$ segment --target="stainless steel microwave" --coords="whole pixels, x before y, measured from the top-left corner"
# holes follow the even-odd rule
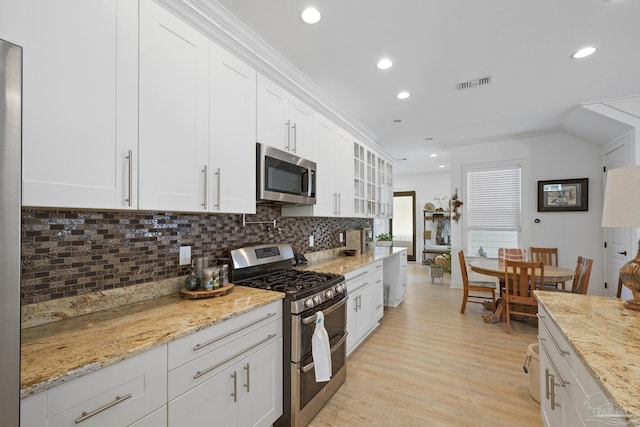
[[[257,142],[256,150],[257,154],[257,198],[259,202],[271,202],[287,204],[312,205],[316,203],[316,163],[302,158],[290,153]]]

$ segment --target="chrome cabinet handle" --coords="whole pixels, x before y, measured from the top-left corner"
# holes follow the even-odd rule
[[[269,334],[266,338],[243,350],[229,357],[217,364],[206,369],[202,371],[198,371],[194,374],[193,379],[196,379],[212,371],[230,361],[236,358],[244,353],[253,349],[277,336],[277,334]]]
[[[292,127],[294,137],[293,140],[293,147],[291,151],[295,153],[296,153],[297,147],[297,124],[294,123]]]
[[[125,157],[128,161],[128,196],[125,200],[126,203],[127,201],[127,206],[130,207],[132,206],[132,193],[133,179],[132,175],[133,171],[133,160],[132,151],[130,148],[128,151],[128,155]]]
[[[290,151],[290,139],[291,125],[291,121],[289,120],[287,120],[286,124],[285,122],[286,130],[286,144],[285,149],[288,151]]]
[[[551,374],[549,374],[550,386],[550,398],[551,410],[555,410],[556,406],[562,406],[555,403],[555,376]]]
[[[81,416],[75,420],[75,423],[78,424],[106,410],[132,397],[130,393],[123,396],[116,396],[115,400],[101,407],[89,412],[82,412]]]
[[[204,165],[204,167],[202,171],[204,174],[204,200],[202,204],[201,204],[205,210],[207,209],[208,187],[208,174],[207,165]]]
[[[234,399],[234,403],[237,402],[237,373],[235,370],[232,375],[231,373],[231,378],[233,378],[234,385],[233,387],[233,391],[231,394],[231,395]]]
[[[209,345],[221,340],[238,332],[249,327],[261,322],[271,317],[276,315],[278,313],[268,313],[267,315],[251,323],[236,329],[225,334],[221,336],[205,342],[200,344],[200,343],[196,344],[192,349],[192,351],[197,351]]]
[[[337,214],[340,215],[341,215],[341,193],[337,193],[338,199],[338,210]]]
[[[246,383],[244,386],[246,389],[248,394],[250,391],[250,365],[248,362],[244,368],[246,371]]]
[[[221,197],[220,193],[221,185],[221,171],[218,167],[215,173],[217,177],[217,203],[213,206],[215,206],[217,210],[220,210],[220,203]]]
[[[571,353],[569,352],[561,349],[559,345],[549,330],[547,326],[544,322],[538,322],[543,325],[544,328],[548,334],[551,339],[552,342],[561,356],[569,355]]]
[[[550,376],[548,367],[545,370],[545,395],[547,400],[548,400],[550,396],[549,385],[549,376]]]
[[[367,271],[369,270],[365,271],[355,276],[348,279],[349,280],[353,281],[354,280],[368,274],[369,272]]]

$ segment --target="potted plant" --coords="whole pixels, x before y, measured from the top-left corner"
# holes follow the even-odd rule
[[[393,238],[391,234],[383,233],[376,236],[376,246],[392,246],[393,241],[392,243]]]

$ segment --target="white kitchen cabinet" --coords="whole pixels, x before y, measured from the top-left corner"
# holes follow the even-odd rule
[[[378,261],[345,274],[348,295],[347,310],[347,356],[363,342],[366,337],[377,327],[379,318],[379,298],[376,293],[380,288],[380,275],[383,266],[382,261]]]
[[[137,1],[121,0],[63,0],[56,2],[41,0],[31,0],[24,3],[25,13],[24,43],[23,132],[23,205],[31,206],[119,209],[137,209],[138,113],[138,7]]]
[[[370,295],[373,310],[372,315],[374,324],[380,321],[384,315],[384,294],[383,263],[377,263],[375,272],[372,275]]]
[[[208,211],[207,187],[212,171],[208,164],[209,152],[209,39],[151,0],[140,0],[140,44],[139,67],[140,79],[139,134],[139,176],[140,184],[139,207],[146,210]]]
[[[211,42],[210,105],[210,163],[209,183],[210,193],[209,208],[210,212],[247,213],[256,213],[256,169],[255,165],[256,147],[256,71],[248,65],[215,44]]]
[[[154,413],[166,404],[167,388],[167,347],[162,346],[62,384],[21,401],[21,427],[70,427],[79,424],[92,427],[123,427],[133,425],[140,419],[139,426],[152,425],[159,427],[166,424],[166,417],[162,418],[162,413]]]
[[[606,396],[593,377],[590,370],[583,362],[544,306],[539,304],[538,312],[539,322],[539,363],[541,416],[545,427],[566,426],[588,426],[627,425],[626,421],[621,417],[620,408]]]
[[[315,113],[314,141],[316,153],[317,173],[316,204],[307,206],[282,207],[282,216],[348,217],[352,215],[351,168],[351,142],[343,138],[338,127],[328,119]]]
[[[160,408],[136,422],[130,425],[129,427],[158,427],[167,425],[167,406],[165,405]]]
[[[376,186],[376,217],[386,219],[392,218],[393,214],[393,195],[392,172],[392,164],[390,160],[379,155],[378,154],[376,171],[377,175]]]
[[[404,299],[407,289],[407,250],[405,249],[393,254],[383,260],[383,269],[384,285],[389,287],[389,292],[388,305],[394,307],[398,306]]]
[[[279,301],[183,338],[169,344],[168,413],[168,426],[209,426],[214,418],[219,426],[269,426],[282,414],[283,406],[282,302]]]
[[[313,156],[314,110],[284,90],[284,89],[262,75],[258,73],[257,84],[257,142],[290,152],[308,160],[315,161]]]

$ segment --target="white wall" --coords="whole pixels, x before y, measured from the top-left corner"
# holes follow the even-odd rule
[[[578,255],[594,259],[589,290],[589,294],[604,295],[604,280],[601,219],[602,201],[602,172],[600,147],[559,131],[476,144],[451,147],[451,188],[460,188],[463,202],[465,195],[462,172],[463,165],[507,161],[521,161],[523,165],[522,174],[522,247],[527,249],[531,246],[558,247],[560,266],[574,269]],[[580,178],[589,177],[589,210],[585,212],[537,212],[537,180]],[[452,224],[452,254],[464,248],[464,237],[465,211],[463,206],[463,216],[459,224]],[[452,270],[452,287],[462,287],[459,266],[454,255]],[[537,224],[533,221],[537,218],[541,221]]]
[[[394,192],[405,191],[416,191],[416,197],[416,260],[420,263],[422,255],[422,249],[424,245],[423,236],[424,229],[423,212],[424,205],[428,202],[432,203],[438,208],[438,202],[433,199],[437,196],[440,197],[445,194],[450,197],[452,193],[451,190],[451,176],[448,171],[442,172],[423,174],[415,174],[394,176]],[[435,233],[433,233],[433,240],[435,237]]]

